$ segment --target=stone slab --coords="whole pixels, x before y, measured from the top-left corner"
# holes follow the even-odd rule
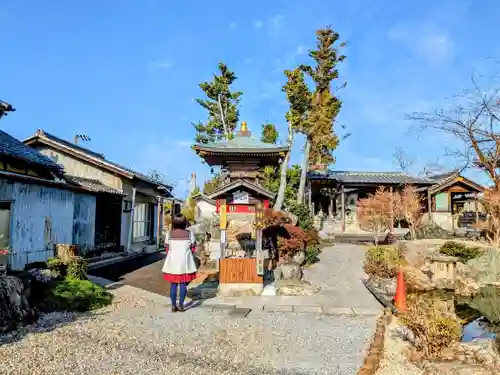
[[[309,313],[322,314],[323,312],[323,308],[320,306],[303,306],[297,305],[299,306],[293,306],[293,312],[300,313]]]
[[[265,305],[264,307],[264,311],[269,312],[293,312],[293,306],[281,305],[274,305],[276,306],[270,305],[272,306]]]
[[[248,308],[234,308],[229,311],[229,316],[234,317],[238,317],[245,318],[249,315],[252,310]]]
[[[323,310],[325,314],[334,315],[354,315],[354,312],[352,308],[338,307],[329,307],[323,306]]]
[[[381,313],[382,309],[366,308],[353,308],[354,315],[363,316],[375,316]]]

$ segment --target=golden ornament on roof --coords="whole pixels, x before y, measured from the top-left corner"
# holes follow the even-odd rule
[[[241,126],[241,132],[247,132],[248,130],[247,126],[247,122],[246,121],[242,121]]]

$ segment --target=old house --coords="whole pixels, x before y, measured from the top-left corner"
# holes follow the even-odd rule
[[[430,176],[423,178],[415,177],[399,172],[367,172],[345,171],[310,171],[308,175],[307,199],[311,210],[317,219],[315,224],[327,232],[335,233],[344,232],[356,232],[360,230],[357,220],[356,209],[357,202],[375,192],[377,188],[382,187],[388,190],[399,191],[409,184],[415,187],[421,195],[425,222],[431,221],[446,230],[453,231],[457,228],[459,214],[463,212],[473,212],[480,209],[476,198],[484,189],[479,185],[461,175],[456,171],[443,174]]]
[[[95,241],[97,247],[121,247],[131,251],[138,251],[154,245],[158,248],[162,230],[162,211],[164,198],[172,197],[171,186],[158,182],[147,176],[106,159],[104,155],[59,138],[40,129],[32,136],[24,140],[25,144],[34,148],[55,162],[64,166],[65,175],[68,180],[84,187],[97,189],[96,218]]]
[[[54,244],[76,244],[83,250],[94,248],[96,198],[95,193],[83,187],[68,183],[63,177],[63,167],[3,131],[0,131],[0,248],[9,250],[8,264],[12,270],[22,270],[27,263],[46,260],[54,255]]]

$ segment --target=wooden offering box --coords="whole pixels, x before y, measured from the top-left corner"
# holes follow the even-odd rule
[[[256,258],[225,258],[220,260],[219,283],[263,283],[263,279],[262,276],[257,275],[256,270],[257,262]]]

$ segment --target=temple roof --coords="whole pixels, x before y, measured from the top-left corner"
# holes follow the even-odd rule
[[[289,150],[288,146],[277,145],[263,142],[259,139],[252,136],[250,131],[247,130],[246,122],[242,122],[241,130],[237,132],[233,138],[228,140],[227,139],[211,142],[204,144],[197,144],[192,147],[198,152],[205,152],[219,154],[269,154],[285,152]]]
[[[420,178],[411,176],[400,172],[365,172],[343,171],[333,171],[329,170],[324,172],[308,172],[307,178],[310,180],[335,180],[342,184],[384,184],[393,185],[406,184],[429,185],[433,185],[435,182]]]

